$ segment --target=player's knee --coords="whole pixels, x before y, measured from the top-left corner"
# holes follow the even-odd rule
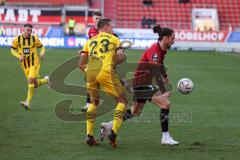
[[[34,87],[37,87],[38,86],[37,79],[35,78],[28,78],[28,83],[30,84],[34,84]]]
[[[166,109],[170,109],[170,102],[171,101],[167,100],[163,103],[162,108]]]
[[[133,109],[132,112],[133,115],[135,116],[139,116],[141,114],[142,110],[137,109]]]
[[[118,101],[116,102],[124,104],[126,107],[127,105],[127,100],[125,96],[126,95],[121,95],[115,99]]]
[[[90,100],[90,103],[95,104],[93,105],[98,106],[100,102],[99,101],[98,99],[93,99],[95,100]]]
[[[95,96],[96,97],[91,97],[90,95],[90,103],[95,104],[93,105],[98,106],[100,102],[99,97]]]
[[[99,105],[100,101],[99,100],[95,100],[94,104],[97,106]]]
[[[29,85],[30,84],[34,83],[34,82],[30,77],[28,80]]]

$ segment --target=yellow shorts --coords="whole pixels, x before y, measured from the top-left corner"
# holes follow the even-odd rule
[[[122,85],[117,75],[114,71],[107,71],[103,70],[99,72],[93,71],[94,72],[89,71],[86,73],[87,83],[87,90],[91,97],[95,98],[99,98],[99,91],[101,90],[105,92],[114,97],[117,97],[122,94],[125,90],[125,89]]]
[[[30,68],[25,69],[24,67],[23,69],[24,73],[27,79],[30,78],[38,78],[39,76],[40,65],[33,65],[35,66],[30,66]]]

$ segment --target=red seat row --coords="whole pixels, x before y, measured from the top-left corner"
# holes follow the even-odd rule
[[[116,21],[118,27],[125,27],[127,28],[132,27],[137,28],[141,28],[141,21],[144,15],[147,18],[155,18],[159,24],[168,24],[169,26],[180,27],[178,29],[191,29],[191,12],[192,8],[217,8],[218,12],[220,24],[220,29],[225,30],[230,26],[234,29],[235,28],[240,27],[240,0],[190,0],[190,3],[184,4],[179,4],[177,0],[152,0],[154,5],[150,6],[144,6],[141,0],[118,0],[116,3],[116,15],[117,19]]]

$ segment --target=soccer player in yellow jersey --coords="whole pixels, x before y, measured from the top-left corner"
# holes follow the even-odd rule
[[[30,109],[30,105],[34,92],[34,88],[36,88],[44,84],[47,84],[49,79],[47,75],[44,79],[37,79],[39,75],[40,63],[40,62],[37,49],[40,48],[40,57],[41,61],[44,58],[45,48],[40,41],[36,35],[32,35],[32,30],[33,26],[30,24],[25,24],[23,34],[15,37],[12,44],[11,50],[11,54],[18,58],[21,64],[21,66],[28,81],[28,90],[27,97],[26,101],[21,101],[20,103],[26,110]]]
[[[126,109],[126,99],[124,91],[125,91],[119,79],[114,70],[114,66],[124,61],[126,57],[122,48],[121,48],[119,39],[113,35],[113,27],[110,19],[102,19],[98,22],[97,27],[99,34],[87,41],[81,53],[79,64],[80,69],[85,72],[87,81],[87,89],[90,95],[90,104],[87,111],[86,115],[87,135],[87,144],[92,145],[98,145],[93,136],[93,129],[94,123],[96,116],[96,110],[99,103],[99,91],[100,89],[112,96],[116,99],[117,103],[116,109],[114,113],[114,117],[112,130],[108,133],[108,138],[112,147],[116,148],[116,138],[122,122],[122,119]]]

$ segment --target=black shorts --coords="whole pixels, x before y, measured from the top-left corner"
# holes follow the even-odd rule
[[[141,86],[133,87],[133,91],[134,93],[133,97],[133,101],[141,103],[145,103],[147,100],[150,101],[151,101],[153,96],[158,90],[158,88],[152,85],[149,85],[145,86]]]

